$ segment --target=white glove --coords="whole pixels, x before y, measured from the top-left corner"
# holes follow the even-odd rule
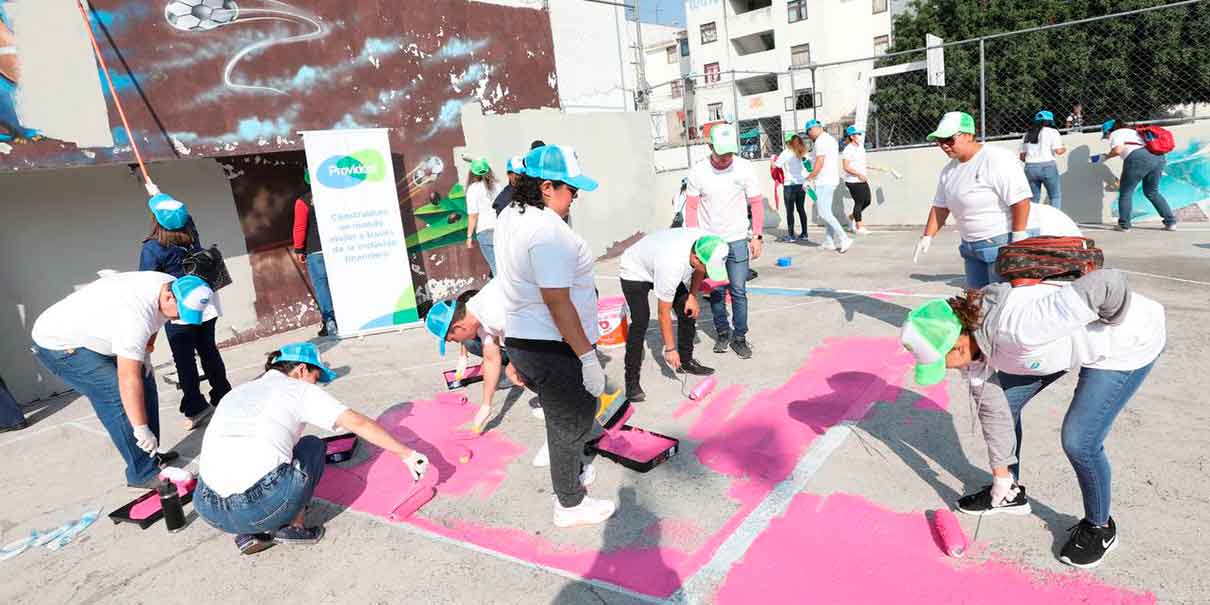
[[[1010,242],[1018,242],[1030,238],[1028,231],[1013,231],[1010,235]]]
[[[913,257],[913,261],[914,263],[918,262],[919,256],[927,252],[931,244],[932,236],[925,235],[920,238],[916,246]]]
[[[145,183],[145,187],[149,197],[153,197],[161,193],[158,187],[152,182],[149,181]]]
[[[605,386],[605,375],[598,358],[595,349],[592,349],[579,357],[582,364],[582,378],[583,384],[588,393],[594,397],[598,397],[604,392]]]
[[[1015,483],[1012,476],[1001,477],[997,476],[993,478],[993,483],[991,493],[991,503],[993,507],[1002,506],[1004,503],[1012,501],[1016,496],[1016,492]]]
[[[465,375],[468,365],[468,357],[466,349],[462,349],[457,364],[455,374],[455,380],[461,381]]]
[[[404,463],[409,467],[415,481],[419,482],[426,472],[428,467],[428,460],[426,456],[417,451],[413,450],[411,453],[403,458]]]
[[[158,440],[147,424],[133,426],[133,435],[137,442],[137,446],[142,450],[149,454],[155,453],[158,447]]]

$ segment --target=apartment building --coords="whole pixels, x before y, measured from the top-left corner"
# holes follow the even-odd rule
[[[631,23],[629,30],[632,53],[635,57],[628,72],[627,87],[635,92],[649,90],[644,97],[636,98],[636,109],[650,113],[654,143],[658,146],[683,144],[685,110],[693,107],[692,88],[685,88],[684,79],[692,70],[686,29],[677,27],[645,23],[639,24]],[[641,52],[639,48],[639,30],[637,26],[641,26]],[[640,76],[645,80],[645,84],[637,82]],[[640,56],[642,60],[641,69],[638,63]]]

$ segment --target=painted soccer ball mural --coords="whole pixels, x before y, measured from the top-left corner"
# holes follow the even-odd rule
[[[165,18],[172,27],[184,31],[202,31],[211,30],[234,21],[240,12],[235,0],[170,0],[165,7]]]

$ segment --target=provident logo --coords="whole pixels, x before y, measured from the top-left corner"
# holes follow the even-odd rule
[[[332,156],[321,163],[316,176],[320,183],[329,188],[341,189],[353,187],[363,182],[368,181],[374,182],[383,180],[385,173],[385,160],[377,150],[367,149],[344,155]]]

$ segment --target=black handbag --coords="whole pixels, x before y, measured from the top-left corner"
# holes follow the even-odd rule
[[[194,275],[204,280],[212,289],[216,291],[231,284],[232,280],[227,268],[222,254],[216,246],[213,245],[209,248],[189,253],[182,261],[182,267],[186,275]]]

